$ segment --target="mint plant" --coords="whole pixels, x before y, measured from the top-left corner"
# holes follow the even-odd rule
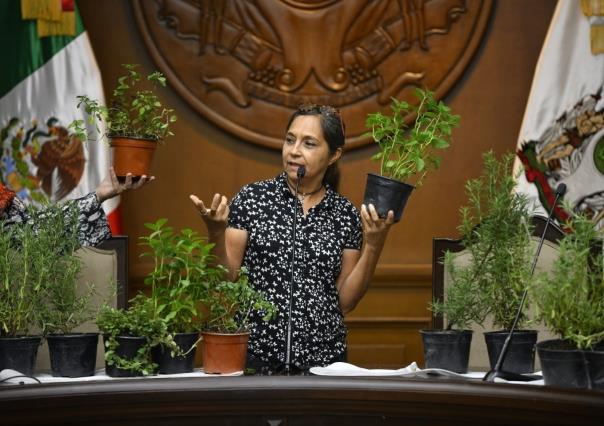
[[[133,64],[123,64],[126,74],[118,78],[117,86],[114,90],[108,107],[100,104],[100,102],[85,95],[77,96],[78,102],[78,108],[83,107],[88,116],[88,122],[96,126],[97,132],[101,133],[98,123],[103,122],[107,125],[106,133],[101,134],[101,139],[116,137],[123,137],[152,140],[160,142],[173,134],[170,129],[171,124],[175,122],[177,118],[173,110],[163,106],[155,92],[160,87],[166,87],[166,79],[161,72],[155,71],[143,78],[136,69],[139,65]],[[79,119],[72,122],[70,126],[81,140],[88,140],[84,120]]]
[[[441,101],[435,101],[433,91],[416,88],[415,94],[419,100],[419,105],[415,106],[403,101],[393,98],[391,105],[392,115],[385,115],[380,112],[368,114],[366,121],[366,127],[370,130],[370,134],[381,150],[371,158],[380,162],[380,175],[401,181],[406,180],[416,175],[415,185],[420,186],[425,175],[431,168],[437,169],[440,165],[440,158],[436,155],[435,150],[446,149],[451,143],[452,129],[459,125],[460,117],[451,113],[451,109]],[[410,114],[417,114],[412,127],[408,126],[405,121]]]

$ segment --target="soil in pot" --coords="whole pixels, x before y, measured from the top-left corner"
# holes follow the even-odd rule
[[[117,336],[116,339],[119,345],[116,350],[116,354],[122,358],[127,359],[133,359],[136,355],[139,349],[146,344],[146,337],[130,336]],[[129,377],[142,376],[141,372],[119,368],[114,365],[106,365],[105,368],[107,376],[114,377]],[[104,340],[106,340],[106,336],[104,336]]]
[[[394,214],[394,221],[399,222],[408,199],[414,187],[406,183],[375,174],[369,173],[367,177],[363,204],[367,205],[373,204],[377,211],[380,218],[386,218],[389,210],[393,210]]]
[[[4,338],[0,338],[0,370],[7,369],[11,369],[19,372],[25,375],[31,376],[34,371],[38,350],[41,340],[41,336],[21,336],[23,337]]]
[[[513,335],[503,364],[501,370],[508,372],[520,374],[533,373],[534,369],[534,364],[535,346],[537,339],[538,332],[534,330],[516,330]],[[484,332],[491,369],[494,369],[509,332],[507,331]]]
[[[155,346],[152,350],[153,361],[159,365],[158,372],[161,374],[174,374],[192,372],[196,351],[196,347],[191,348],[198,339],[199,333],[195,332],[190,333],[178,333],[174,335],[174,340],[183,352],[187,355],[171,357],[171,350],[161,345]]]
[[[133,174],[133,181],[137,180],[143,175],[150,176],[150,172],[153,155],[157,146],[157,142],[146,140],[117,137],[111,138],[111,146],[113,149],[113,164],[116,175],[123,181],[128,173]]]
[[[204,372],[212,374],[228,374],[243,371],[245,366],[248,342],[250,333],[228,334],[202,332],[203,341],[202,346]]]
[[[76,333],[78,334],[58,335],[47,335],[52,375],[56,377],[77,377],[92,376],[95,372],[97,348],[98,344],[98,333]]]
[[[425,361],[425,368],[438,368],[459,373],[467,373],[468,367],[470,348],[473,332],[470,330],[464,330],[460,331],[454,330],[419,330],[422,336]]]
[[[578,350],[574,344],[568,341],[557,339],[540,342],[537,345],[537,352],[540,359],[545,385],[572,388],[587,388],[589,383],[586,370],[583,351]]]

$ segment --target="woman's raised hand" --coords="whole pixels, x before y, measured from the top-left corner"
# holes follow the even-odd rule
[[[214,196],[210,208],[206,207],[203,201],[199,199],[196,195],[190,195],[190,199],[196,207],[200,215],[206,224],[209,231],[217,230],[226,228],[229,213],[229,209],[226,196],[217,193]]]
[[[380,219],[378,215],[377,211],[373,205],[369,204],[370,206],[362,205],[361,210],[361,217],[363,225],[364,235],[367,246],[380,251],[385,241],[389,230],[394,221],[394,212],[391,210],[389,211],[386,219]]]

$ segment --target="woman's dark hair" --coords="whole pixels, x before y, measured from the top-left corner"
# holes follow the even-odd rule
[[[320,117],[320,123],[323,135],[329,147],[330,154],[332,154],[339,148],[343,147],[345,142],[345,127],[339,111],[333,107],[324,105],[305,104],[298,107],[289,120],[286,130],[288,130],[295,119],[300,116],[309,116],[316,115]],[[323,181],[323,185],[329,185],[334,191],[338,192],[340,177],[340,173],[336,161],[327,168]]]

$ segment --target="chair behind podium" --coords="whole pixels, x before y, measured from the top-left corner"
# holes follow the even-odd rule
[[[433,300],[442,301],[446,293],[447,286],[450,281],[450,277],[443,264],[445,251],[455,252],[454,261],[458,266],[467,265],[471,255],[463,247],[460,239],[434,238],[433,245],[432,268],[433,266],[432,281]],[[471,346],[468,371],[488,371],[490,367],[488,354],[483,335],[484,331],[494,331],[491,315],[484,321],[484,328],[474,324],[470,329],[474,331]],[[547,230],[544,243],[537,264],[535,274],[551,270],[553,263],[558,255],[558,244],[565,234],[556,224],[550,223]],[[534,216],[532,220],[534,227],[532,239],[533,254],[535,252],[546,223],[546,218],[539,216]],[[528,328],[538,330],[538,341],[552,339],[556,337],[541,324],[532,324]],[[433,314],[433,329],[443,329],[447,327],[446,320],[440,315]],[[528,313],[529,318],[534,317],[532,307],[530,307]],[[536,356],[536,370],[539,370],[539,360]]]
[[[86,283],[94,283],[96,293],[91,302],[94,307],[99,307],[106,299],[114,306],[122,309],[126,309],[128,298],[128,236],[114,236],[94,247],[82,247],[77,253],[82,260],[82,267],[78,282],[78,287],[85,288]],[[35,372],[50,371],[50,363],[47,344],[45,340],[43,345],[39,348]],[[104,349],[102,339],[100,336],[97,351],[97,360],[96,369],[104,367]],[[76,328],[74,332],[99,332],[93,320]]]

